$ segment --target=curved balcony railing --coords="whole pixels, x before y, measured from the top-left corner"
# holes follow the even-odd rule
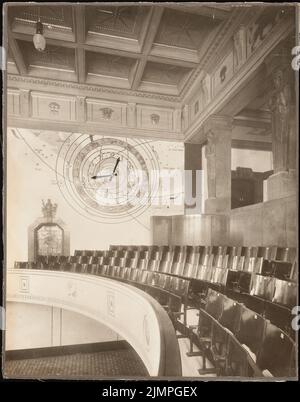
[[[134,349],[139,355],[151,376],[179,377],[182,373],[179,347],[174,328],[168,315],[158,302],[144,292],[129,285],[105,278],[90,275],[65,272],[28,270],[15,269],[7,271],[7,288],[6,301],[20,302],[54,306],[70,310],[86,316],[104,324],[122,336]]]

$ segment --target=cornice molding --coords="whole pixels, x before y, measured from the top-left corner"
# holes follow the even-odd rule
[[[29,84],[40,85],[55,88],[55,87],[78,90],[83,91],[94,93],[107,93],[112,94],[132,96],[140,98],[146,98],[165,101],[174,102],[178,103],[180,101],[179,97],[175,96],[164,95],[158,94],[153,94],[148,92],[144,92],[128,90],[124,90],[117,88],[108,87],[85,84],[81,84],[73,82],[60,81],[56,80],[31,77],[18,76],[20,75],[7,74],[7,81],[8,85],[15,83],[24,83]]]
[[[15,127],[31,129],[35,129],[55,131],[74,132],[80,132],[93,135],[98,134],[108,135],[120,137],[127,137],[129,136],[154,140],[177,141],[183,142],[184,139],[182,134],[177,132],[173,132],[165,130],[161,131],[155,130],[150,130],[133,127],[126,127],[108,126],[104,124],[85,121],[84,122],[78,121],[69,122],[67,121],[56,121],[45,119],[23,118],[22,117],[8,116],[7,121],[7,127]]]

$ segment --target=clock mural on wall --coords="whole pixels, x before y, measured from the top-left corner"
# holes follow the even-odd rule
[[[56,165],[57,182],[64,197],[71,207],[82,215],[97,222],[110,223],[117,223],[129,221],[146,211],[151,205],[151,201],[157,194],[159,187],[159,162],[156,155],[151,146],[151,140],[143,140],[131,138],[114,138],[95,135],[86,135],[73,133],[63,143],[58,154]]]

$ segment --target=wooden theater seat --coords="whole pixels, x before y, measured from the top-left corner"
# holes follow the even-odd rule
[[[215,366],[218,375],[225,375],[226,371],[226,367],[229,354],[229,340],[230,336],[236,334],[238,328],[242,306],[234,300],[224,296],[223,301],[222,312],[218,320],[213,322],[212,328],[212,332],[210,350],[212,356],[212,360]]]
[[[258,356],[257,363],[258,368],[260,369],[263,376],[286,377],[295,377],[295,373],[293,365],[293,358],[295,354],[295,345],[290,337],[277,327],[268,321],[266,321],[264,332],[261,342],[260,352]]]
[[[244,306],[241,306],[239,325],[236,335],[236,337],[242,346],[247,351],[254,362],[256,363],[257,358],[261,345],[262,338],[264,333],[265,323],[265,319],[260,315],[251,310]]]
[[[196,356],[203,355],[203,365],[202,369],[198,370],[200,374],[215,373],[215,369],[208,369],[206,366],[206,361],[208,352],[210,348],[211,342],[213,323],[217,321],[221,315],[223,307],[224,295],[221,294],[209,288],[206,304],[204,309],[200,308],[199,311],[199,321],[197,326],[190,326],[189,328],[190,350],[187,354],[187,356]],[[199,352],[193,352],[193,345],[194,341],[196,343],[200,350]]]

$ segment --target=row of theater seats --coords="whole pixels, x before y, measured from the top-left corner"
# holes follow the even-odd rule
[[[178,254],[183,256],[191,254],[207,254],[226,255],[224,254],[248,257],[262,257],[267,260],[276,260],[294,262],[296,258],[296,248],[286,248],[275,246],[264,247],[252,246],[247,247],[241,246],[181,246],[177,245],[171,246],[127,246],[121,245],[119,246],[110,246],[109,251],[112,252],[128,252],[126,253],[135,252],[157,253],[163,254],[167,252]],[[99,251],[91,250],[76,250],[74,255],[94,255]]]
[[[146,269],[150,260],[152,265],[152,269],[157,271],[166,270],[171,266],[174,273],[178,275],[189,276],[189,270],[192,275],[193,267],[200,265],[211,266],[233,270],[261,273],[262,269],[266,271],[272,271],[272,265],[266,263],[268,260],[281,261],[279,276],[285,276],[285,279],[293,274],[294,270],[290,269],[291,264],[295,264],[295,249],[288,248],[268,247],[236,247],[214,246],[137,246],[124,246],[121,250],[120,245],[118,249],[102,250],[76,250],[74,256],[58,256],[40,257],[40,262],[49,263],[68,263],[117,265],[135,268],[137,268],[137,261],[142,268]]]
[[[37,263],[42,264],[44,268],[53,269],[59,269],[64,264],[64,270],[78,272],[92,272],[99,269],[99,266],[106,266],[139,269],[173,275],[183,278],[197,280],[196,288],[199,287],[199,282],[230,291],[248,294],[283,306],[292,307],[296,304],[296,297],[297,289],[296,282],[289,279],[292,275],[295,262],[295,249],[274,247],[236,247],[214,246],[111,246],[110,250],[99,251],[91,250],[76,250],[74,256],[39,257]],[[281,258],[286,261],[269,261],[265,257]],[[33,262],[30,266],[34,268]]]
[[[91,250],[75,250],[75,256],[71,257],[72,262],[91,264],[95,263],[107,265],[142,269],[155,272],[161,272],[189,279],[193,279],[227,288],[227,289],[245,293],[264,298],[269,301],[291,307],[295,306],[296,298],[296,283],[290,279],[292,275],[295,262],[295,249],[284,249],[276,247],[237,247],[211,246],[207,247],[171,246],[116,246],[108,251],[103,251],[101,256],[98,250],[98,257],[95,256],[96,252]],[[267,257],[283,258],[290,261],[271,261],[257,255],[263,255]]]
[[[254,271],[247,272],[229,269],[224,269],[216,267],[200,266],[196,268],[195,275],[191,274],[188,278],[193,279],[222,288],[233,291],[259,297],[269,301],[289,307],[293,307],[296,305],[297,291],[297,286],[296,282],[289,279],[285,279],[281,269],[281,263],[273,261],[272,263],[276,268],[275,273],[265,272],[263,269],[260,274]],[[284,270],[287,268],[284,265]]]
[[[50,270],[90,274],[110,278],[131,284],[140,288],[150,294],[164,306],[173,320],[173,313],[181,314],[181,306],[185,305],[184,320],[186,320],[186,316],[187,300],[189,288],[189,281],[181,278],[157,272],[151,272],[135,268],[95,264],[63,263],[44,263],[40,262],[15,262],[15,268],[24,269],[35,269]]]
[[[105,251],[77,250],[73,256],[65,257],[46,257],[40,256],[35,263],[27,262],[15,262],[15,268],[23,268],[60,270],[98,275],[129,283],[142,289],[157,299],[167,310],[176,328],[184,333],[187,326],[187,310],[196,304],[189,293],[191,283],[195,282],[205,285],[205,291],[202,295],[206,294],[208,302],[207,308],[199,310],[199,317],[208,314],[206,310],[211,304],[213,288],[217,289],[218,296],[223,297],[222,312],[221,316],[210,315],[214,318],[211,335],[214,343],[204,342],[205,350],[216,355],[210,356],[217,368],[227,375],[237,375],[250,365],[253,371],[257,372],[257,365],[252,366],[248,358],[252,348],[245,354],[237,338],[237,329],[230,329],[235,321],[228,318],[228,326],[224,324],[225,317],[231,317],[226,313],[227,309],[224,300],[229,300],[227,289],[242,292],[245,288],[240,279],[248,274],[252,278],[249,297],[266,297],[266,293],[259,294],[260,287],[257,283],[257,277],[268,283],[269,299],[277,302],[282,299],[280,288],[280,283],[286,283],[296,292],[295,283],[278,278],[289,276],[292,264],[293,250],[288,249],[278,252],[278,248],[272,248],[272,252],[265,250],[265,254],[285,257],[285,261],[272,261],[256,255],[263,251],[258,248],[234,248],[218,247],[144,246],[120,246]],[[216,353],[215,335],[220,332],[223,336],[229,329],[235,336],[226,337],[226,342],[221,343],[227,352],[224,364],[224,356],[220,356],[220,351]],[[246,310],[256,317],[261,316],[242,304],[241,300],[230,300],[232,304]],[[242,368],[232,359],[235,355],[244,357]],[[191,340],[195,341],[195,329],[189,329],[188,334]],[[183,315],[183,330],[176,319],[179,315]],[[283,332],[271,322],[267,326],[272,326],[283,335]],[[196,331],[199,344],[200,334],[200,326]],[[217,279],[222,276],[227,278],[225,283]],[[272,292],[271,282],[276,284]],[[184,271],[177,270],[180,264]],[[291,300],[283,303],[291,305]],[[247,270],[243,270],[247,261]],[[222,296],[220,291],[227,294]],[[250,332],[249,337],[255,336]],[[277,295],[274,300],[274,291]],[[245,364],[245,355],[248,360]]]
[[[206,365],[199,371],[202,375],[216,370],[218,375],[227,376],[256,377],[272,376],[277,377],[295,377],[296,345],[290,337],[280,329],[264,318],[236,301],[210,288],[204,306],[199,308],[199,320],[197,325],[188,327],[188,335],[190,339],[190,349],[189,356],[202,355],[205,363],[207,358],[214,363],[215,369],[207,369]],[[201,352],[193,352],[193,346],[194,342],[199,348]]]
[[[197,298],[197,294],[201,294],[210,287],[234,296],[237,300],[242,301],[259,313],[265,315],[274,323],[294,336],[290,326],[291,318],[291,310],[297,303],[297,285],[295,280],[290,278],[295,277],[296,269],[296,250],[292,248],[266,247],[242,247],[206,246],[193,247],[187,246],[152,246],[148,247],[144,246],[119,246],[111,249],[115,258],[119,258],[125,254],[132,256],[138,254],[142,257],[146,251],[151,258],[147,260],[145,258],[137,259],[136,263],[139,268],[166,273],[184,278],[192,279],[190,289],[194,295],[190,299]],[[77,251],[78,256],[92,253],[87,251]],[[270,260],[270,258],[277,258],[277,260]],[[280,258],[285,261],[278,260]]]

